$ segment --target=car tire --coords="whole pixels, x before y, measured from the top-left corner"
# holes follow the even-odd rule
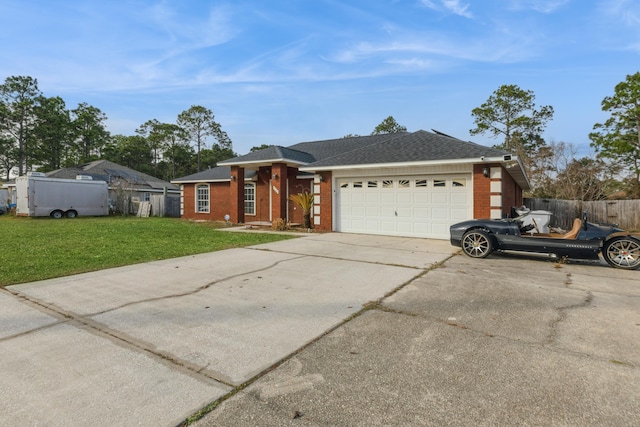
[[[493,252],[493,246],[492,239],[486,231],[480,230],[470,230],[465,233],[462,238],[461,245],[463,252],[468,256],[474,258],[485,258]]]
[[[640,240],[629,236],[625,236],[621,237],[616,237],[606,242],[603,248],[603,256],[607,263],[616,268],[631,270],[638,269],[640,266]]]
[[[63,211],[59,210],[55,210],[50,213],[50,216],[55,219],[59,219],[63,218],[64,214]]]
[[[65,216],[68,218],[76,218],[77,216],[77,212],[74,210],[70,210],[65,212]]]

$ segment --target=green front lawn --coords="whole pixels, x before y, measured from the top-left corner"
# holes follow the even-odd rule
[[[61,219],[16,217],[9,215],[1,215],[0,223],[0,286],[33,281],[160,259],[164,259],[276,241],[292,237],[282,235],[258,233],[241,233],[220,231],[216,229],[219,225],[212,223],[196,223],[173,218],[101,217],[81,217],[74,219]]]

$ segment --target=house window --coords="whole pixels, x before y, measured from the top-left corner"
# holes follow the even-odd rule
[[[210,209],[210,188],[208,184],[197,184],[196,187],[196,212],[205,213],[209,213]]]
[[[382,188],[393,188],[393,180],[383,180],[382,184]]]
[[[401,188],[409,188],[410,186],[410,181],[406,179],[402,179],[398,180],[398,187]]]
[[[460,178],[458,179],[454,179],[452,182],[452,186],[455,187],[466,187],[466,179],[464,178]]]
[[[145,192],[143,195],[143,200],[141,201],[148,201],[146,202],[150,201],[150,192]]]
[[[376,180],[370,180],[369,182],[368,180],[367,187],[370,188],[377,188],[378,184],[378,181]]]
[[[416,179],[415,183],[416,187],[427,187],[427,180],[425,179]]]
[[[444,180],[440,180],[436,179],[435,181],[434,179],[434,187],[445,187],[446,185],[446,181]]]
[[[256,205],[255,201],[256,197],[256,188],[255,183],[245,183],[244,190],[244,213],[247,215],[256,215]]]
[[[353,188],[363,188],[363,182],[361,181],[357,181],[353,182]]]

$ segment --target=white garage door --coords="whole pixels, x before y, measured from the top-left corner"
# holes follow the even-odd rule
[[[357,178],[338,178],[336,194],[336,230],[344,232],[421,237],[445,239],[449,239],[449,226],[457,222],[473,218],[471,174],[466,174],[441,176],[388,176]]]

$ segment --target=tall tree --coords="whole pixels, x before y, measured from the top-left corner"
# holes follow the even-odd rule
[[[123,135],[114,135],[103,150],[102,158],[128,167],[144,173],[153,174],[153,156],[151,147],[146,138],[140,135],[127,136]]]
[[[59,97],[49,97],[39,96],[34,110],[35,122],[33,130],[31,134],[33,140],[30,144],[33,148],[33,158],[42,165],[40,170],[45,171],[55,170],[60,168],[68,150],[72,145],[73,133],[71,125],[70,113],[66,108],[65,102]]]
[[[182,148],[188,144],[187,135],[184,129],[177,124],[163,123],[154,119],[146,122],[136,131],[140,135],[146,137],[154,155],[154,176],[158,177],[163,175],[169,180],[175,178],[178,164],[183,164],[186,153]],[[166,171],[158,171],[160,155],[167,166]]]
[[[211,168],[216,167],[218,162],[238,156],[231,148],[221,148],[216,145],[209,149],[203,149],[201,152],[201,164],[202,168]]]
[[[201,170],[200,150],[206,147],[207,137],[213,137],[217,141],[214,145],[218,146],[222,149],[232,149],[232,143],[226,132],[222,131],[220,124],[215,121],[215,117],[211,110],[201,106],[194,105],[189,108],[178,115],[177,124],[185,130],[188,140],[195,145],[197,157],[197,171]]]
[[[543,106],[536,110],[535,96],[532,91],[522,89],[516,85],[503,85],[494,92],[484,104],[472,110],[472,114],[476,128],[470,130],[471,135],[475,135],[488,133],[494,138],[503,137],[503,143],[495,147],[510,151],[525,157],[545,144],[541,136],[548,122],[553,118],[554,111],[552,106]]]
[[[158,163],[159,163],[161,154],[165,148],[165,142],[161,134],[157,129],[161,123],[156,119],[152,119],[141,125],[135,132],[147,140],[153,156],[153,175],[157,177],[158,176]]]
[[[253,146],[250,150],[250,152],[259,151],[270,147],[274,145],[271,144],[263,144],[259,146]]]
[[[34,120],[34,115],[33,111],[37,97],[41,95],[38,86],[37,80],[27,76],[13,76],[6,78],[4,84],[0,85],[0,138],[8,139],[12,141],[16,148],[16,157],[18,168],[18,175],[22,175],[28,171],[31,164],[30,159],[29,134],[33,128]]]
[[[17,165],[17,149],[13,141],[7,137],[0,134],[0,170],[5,179],[9,181],[11,170]]]
[[[109,140],[110,135],[105,126],[105,122],[108,118],[101,110],[86,103],[80,103],[76,109],[72,110],[73,117],[72,122],[75,132],[77,151],[77,163],[81,163],[91,161],[100,157],[102,149]]]
[[[605,97],[601,104],[603,111],[610,113],[610,117],[603,124],[597,123],[593,126],[594,131],[589,136],[592,141],[591,145],[601,157],[609,159],[630,170],[633,176],[633,184],[632,197],[640,197],[640,71],[632,75],[627,75],[625,81],[619,83],[615,86],[614,95]]]
[[[371,135],[405,132],[407,131],[407,127],[399,125],[396,121],[393,116],[389,116],[375,127]]]

